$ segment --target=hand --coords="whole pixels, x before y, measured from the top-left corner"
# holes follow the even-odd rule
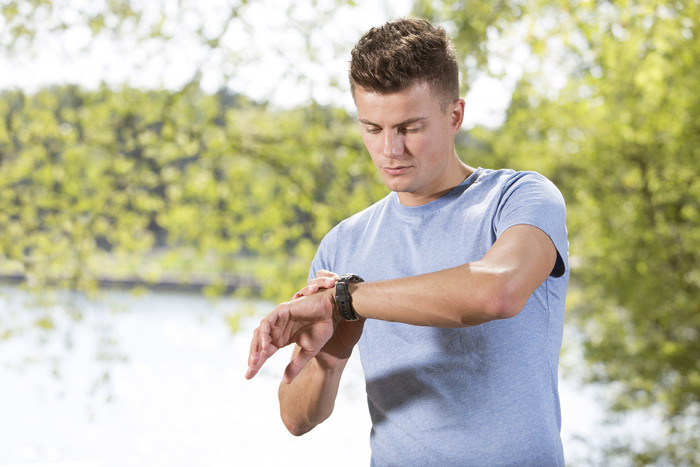
[[[316,359],[324,366],[330,367],[340,359],[346,359],[350,357],[352,350],[358,341],[363,331],[364,319],[357,320],[359,321],[351,322],[342,320],[338,322],[332,337],[316,356]],[[306,286],[299,291],[294,295],[294,299],[316,293],[321,290],[334,287],[340,275],[327,270],[321,269],[317,271],[316,278],[309,281]]]
[[[316,278],[310,280],[304,288],[294,294],[293,299],[303,296],[307,296],[315,293],[322,289],[327,289],[335,286],[339,277],[338,275],[330,271],[321,269],[317,271]]]
[[[334,315],[334,287],[314,294],[297,298],[279,305],[261,321],[260,325],[254,332],[250,350],[246,378],[250,379],[254,377],[265,362],[270,357],[278,350],[292,343],[296,343],[301,348],[286,368],[283,379],[285,383],[290,383],[310,360],[318,354],[334,334],[335,327],[340,319]]]

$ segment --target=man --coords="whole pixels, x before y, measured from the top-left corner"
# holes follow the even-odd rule
[[[372,465],[563,465],[557,375],[568,273],[568,248],[563,197],[551,183],[537,173],[475,169],[460,161],[453,143],[463,121],[465,102],[459,98],[458,70],[453,48],[444,31],[423,20],[405,19],[370,30],[351,52],[350,80],[364,143],[391,194],[377,203],[340,223],[325,236],[312,263],[309,283],[288,302],[281,304],[261,321],[252,338],[247,377],[252,378],[275,350],[292,343],[297,344],[279,391],[282,419],[292,434],[303,434],[331,415],[343,370],[355,346],[359,347],[372,423]],[[353,433],[339,433],[339,437],[358,436]]]

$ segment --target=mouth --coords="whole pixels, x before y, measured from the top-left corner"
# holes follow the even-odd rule
[[[395,167],[385,167],[383,168],[384,172],[390,175],[400,175],[406,172],[410,169],[410,166],[397,166]]]

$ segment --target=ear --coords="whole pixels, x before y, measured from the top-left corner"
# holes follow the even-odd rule
[[[449,108],[449,118],[450,126],[455,133],[459,131],[462,125],[464,117],[465,105],[465,101],[462,99],[458,99],[452,103]]]

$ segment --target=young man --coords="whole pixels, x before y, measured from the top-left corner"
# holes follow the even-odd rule
[[[568,274],[568,253],[564,202],[558,190],[538,173],[475,169],[463,163],[455,153],[454,139],[462,124],[466,104],[459,98],[458,67],[452,47],[443,30],[421,20],[405,19],[370,30],[351,52],[350,80],[364,143],[391,194],[381,201],[340,223],[324,237],[312,265],[309,283],[290,301],[279,305],[262,320],[252,339],[247,377],[252,378],[275,350],[292,343],[297,344],[279,391],[282,419],[292,434],[303,434],[331,415],[343,370],[355,346],[359,346],[372,422],[372,465],[563,465],[557,375]]]

